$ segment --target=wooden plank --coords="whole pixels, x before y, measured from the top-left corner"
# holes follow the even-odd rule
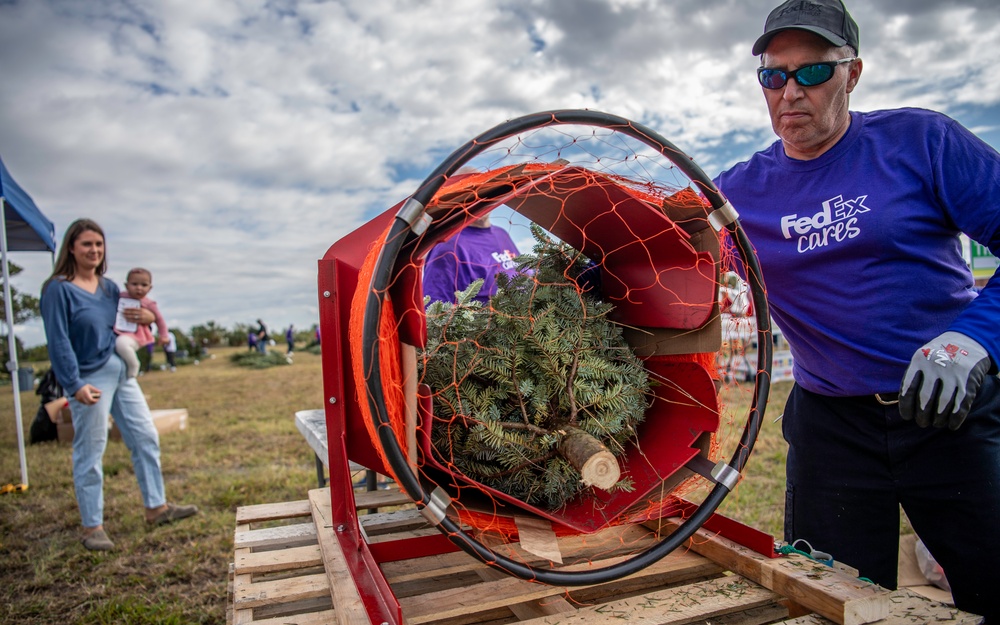
[[[417,464],[418,448],[416,432],[418,419],[417,412],[417,400],[418,372],[416,350],[415,346],[401,342],[401,365],[403,381],[403,393],[405,400],[405,434],[407,457],[407,462],[411,471],[416,474],[418,471]]]
[[[335,611],[339,623],[346,625],[369,623],[368,615],[352,577],[339,541],[333,534],[332,525],[333,525],[329,489],[309,490],[309,495],[317,538],[322,551]]]
[[[783,621],[782,621],[777,625],[835,625],[832,621],[815,614],[810,614],[808,615]]]
[[[307,443],[324,465],[328,465],[328,447],[325,417],[325,411],[320,409],[296,411],[295,415],[296,426]]]
[[[764,625],[774,623],[787,616],[788,612],[787,608],[783,605],[779,604],[772,604],[756,608],[753,608],[736,613],[717,616],[710,621],[710,625]]]
[[[234,589],[234,608],[238,610],[279,603],[286,603],[303,599],[327,596],[330,592],[330,584],[326,574],[320,573],[279,580],[270,580],[237,585]]]
[[[331,609],[317,612],[299,614],[288,616],[283,616],[253,621],[253,625],[337,625],[338,622],[335,611]]]
[[[503,578],[469,587],[453,588],[399,600],[408,624],[415,625],[516,604],[549,599],[567,593],[566,588],[529,582],[503,574]],[[686,554],[672,554],[667,557],[634,574],[627,576],[623,580],[639,580],[655,577],[673,571],[685,571],[686,576],[694,569],[704,566],[703,571],[717,571],[717,566],[703,558]],[[613,558],[595,562],[590,565],[575,565],[561,570],[581,570],[603,567],[623,558]]]
[[[891,608],[888,591],[874,584],[849,577],[822,564],[796,554],[776,559],[768,558],[721,536],[699,529],[688,543],[691,549],[708,557],[730,570],[790,599],[841,625],[862,625],[882,619],[889,615]],[[676,529],[680,523],[675,520],[662,520],[662,527]]]
[[[231,621],[232,625],[245,625],[253,622],[253,612],[251,608],[238,609],[235,605],[235,596],[237,587],[243,587],[252,583],[252,576],[249,574],[235,574],[235,567],[232,567],[232,587],[229,592],[229,607],[228,611],[231,615]],[[238,533],[242,531],[249,531],[251,526],[247,523],[237,523],[235,531]],[[250,548],[235,548],[235,558],[250,552]]]
[[[536,599],[507,606],[519,620],[528,620],[532,618],[549,615],[575,612],[576,608],[563,597],[556,595],[541,599]],[[495,581],[508,576],[504,573],[490,567],[478,567],[475,572],[484,581]]]
[[[662,566],[658,563],[651,566],[652,570],[648,570],[648,574],[630,576],[625,578],[592,586],[568,588],[569,597],[574,603],[587,604],[603,602],[645,592],[657,588],[680,584],[690,584],[721,576],[726,573],[717,563],[692,552],[684,552],[679,554],[670,554],[662,561],[675,560],[676,566]]]
[[[734,615],[732,622],[747,623],[747,614],[758,608],[769,607],[772,613],[779,596],[744,578],[733,576],[704,581],[694,584],[642,593],[636,596],[595,606],[582,607],[570,619],[565,616],[549,617],[528,621],[523,625],[558,625],[572,623],[576,625],[595,625],[611,622],[615,619],[625,619],[632,625],[681,625],[693,623],[716,623],[728,615]],[[749,622],[761,622],[760,614]]]
[[[415,509],[392,512],[369,514],[358,518],[364,532],[371,537],[388,534],[395,534],[429,527],[427,519]]]
[[[257,625],[261,621],[269,621],[276,619],[288,619],[295,618],[290,615],[307,614],[324,611],[332,611],[332,601],[329,593],[322,596],[313,597],[277,604],[270,604],[253,608],[254,618],[253,625]]]
[[[885,619],[878,621],[878,625],[925,625],[929,623],[946,623],[950,625],[979,625],[984,622],[983,617],[967,613],[947,605],[931,601],[907,588],[902,588],[895,591],[888,592],[888,597],[893,608],[891,612]],[[826,625],[830,622],[825,619],[817,620],[815,614],[783,622],[789,625]]]
[[[573,614],[563,614],[547,616],[523,622],[521,625],[604,625],[620,619],[632,625],[680,625],[705,622],[718,616],[740,612],[773,604],[781,598],[773,592],[739,576],[730,576],[688,585],[644,593],[637,596],[593,606],[582,606]]]
[[[769,559],[701,529],[686,549],[680,549],[641,571],[620,580],[579,587],[555,587],[518,580],[459,551],[380,565],[402,606],[406,625],[502,625],[515,620],[520,625],[596,625],[623,620],[633,625],[676,625],[704,623],[715,625],[823,625],[870,622],[876,613],[857,601],[859,588],[888,603],[890,611],[877,625],[981,625],[982,619],[927,600],[906,588],[889,593],[800,556]],[[309,521],[253,530],[251,523],[305,517],[302,502],[247,507],[237,511],[234,563],[230,565],[230,595],[227,605],[227,621],[239,625],[268,625],[369,624],[369,619],[346,564],[342,548],[333,530],[329,488],[308,492]],[[566,561],[573,563],[558,570],[598,568],[622,561],[660,538],[648,527],[629,525],[558,540]],[[369,515],[366,526],[383,534],[374,539],[389,541],[435,528],[411,529],[425,524],[421,515],[411,510]],[[499,543],[491,548],[518,561],[548,566],[515,544]],[[825,601],[824,609],[837,611],[842,620],[829,619],[822,612],[793,618],[787,605],[799,604],[816,611],[816,601]],[[396,491],[378,491],[364,494],[379,496]]]
[[[237,531],[234,537],[234,544],[236,548],[257,548],[273,546],[288,547],[316,543],[316,526],[312,523],[298,523],[288,525],[242,531]]]
[[[632,552],[655,540],[655,535],[647,529],[637,524],[611,527],[594,534],[560,538],[560,545],[564,552],[564,560],[567,565],[596,559],[613,557]],[[439,576],[474,570],[486,566],[464,552],[451,553],[399,561],[382,563],[381,568],[390,584],[401,583],[424,577]],[[543,559],[526,552],[517,544],[509,545],[492,545],[500,554],[532,565],[544,563]],[[371,542],[395,540],[397,535],[377,537]]]
[[[307,517],[312,513],[308,500],[290,502],[253,505],[238,507],[236,513],[236,523],[252,523],[277,520],[300,517]]]
[[[396,488],[391,488],[383,490],[355,492],[355,508],[360,509],[379,508],[412,504],[413,502],[406,493]]]
[[[982,625],[985,621],[983,617],[958,610],[951,606],[930,600],[909,588],[890,592],[890,600],[893,606],[891,613],[884,619],[877,621],[877,625],[925,625],[929,623],[953,625]],[[792,625],[832,625],[833,622],[818,615],[813,614],[780,622]]]
[[[292,570],[323,565],[322,551],[318,544],[312,544],[303,546],[277,550],[252,552],[248,549],[244,552],[237,553],[234,562],[236,572],[242,574],[246,573],[253,574]]]
[[[453,552],[444,554],[383,563],[380,566],[388,582],[393,586],[419,579],[436,576],[453,575],[474,570],[484,565],[464,552]]]

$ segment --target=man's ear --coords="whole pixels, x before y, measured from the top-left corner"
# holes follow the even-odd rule
[[[849,69],[849,77],[846,88],[847,93],[852,93],[859,80],[863,70],[863,61],[859,58],[850,64]]]

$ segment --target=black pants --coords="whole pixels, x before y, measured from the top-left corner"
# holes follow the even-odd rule
[[[831,398],[794,386],[783,415],[783,434],[788,443],[785,540],[806,539],[812,547],[858,569],[862,575],[887,588],[896,588],[900,504],[916,532],[946,573],[958,608],[986,616],[989,623],[1000,624],[1000,379],[987,377],[968,418],[958,431],[921,427],[900,418],[897,406],[882,406],[872,397]]]

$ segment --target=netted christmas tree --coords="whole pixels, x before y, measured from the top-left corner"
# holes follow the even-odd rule
[[[420,362],[422,381],[432,389],[434,421],[431,437],[436,453],[471,479],[533,505],[555,509],[590,486],[607,490],[632,486],[627,476],[623,480],[617,459],[646,412],[649,382],[646,370],[625,341],[619,326],[607,319],[612,306],[602,301],[591,277],[597,275],[588,259],[570,246],[550,240],[540,227],[531,227],[537,242],[532,253],[517,257],[517,274],[497,276],[498,291],[485,306],[473,299],[483,284],[479,280],[457,295],[457,303],[434,302],[427,307],[428,338]]]

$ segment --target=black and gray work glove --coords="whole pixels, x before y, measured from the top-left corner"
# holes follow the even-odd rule
[[[952,430],[957,430],[966,418],[985,376],[991,367],[992,362],[986,350],[976,341],[960,333],[949,331],[942,334],[916,351],[903,378],[899,399],[899,410],[902,417],[907,420],[915,419],[919,427],[947,427]]]

